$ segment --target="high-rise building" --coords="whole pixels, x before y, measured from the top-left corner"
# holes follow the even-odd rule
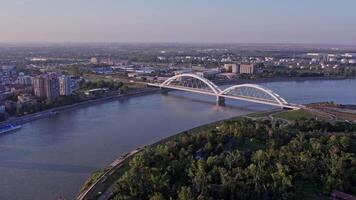
[[[5,105],[0,104],[0,114],[4,114],[5,112]]]
[[[50,74],[46,76],[45,83],[45,90],[46,96],[48,100],[53,101],[57,100],[59,96],[59,81],[58,77],[54,74]]]
[[[59,76],[59,81],[60,95],[64,96],[68,96],[72,94],[71,83],[71,78],[68,76],[64,75],[60,77]]]
[[[226,72],[231,72],[237,74],[239,73],[240,69],[240,65],[238,64],[233,63],[231,64],[224,64],[223,68],[224,68]]]
[[[45,98],[46,96],[45,84],[46,80],[45,76],[37,76],[39,77],[35,77],[33,81],[33,87],[35,96],[41,98]]]
[[[240,67],[240,74],[253,74],[254,72],[254,65],[252,64],[241,64]]]
[[[240,70],[240,65],[236,64],[233,64],[232,67],[232,73],[238,74]]]
[[[32,85],[32,78],[31,76],[23,75],[19,75],[18,78],[18,83],[22,85]]]
[[[233,68],[236,68],[237,66],[238,65],[233,63],[231,64],[224,64],[223,69],[224,67],[225,71],[230,72],[232,72]]]

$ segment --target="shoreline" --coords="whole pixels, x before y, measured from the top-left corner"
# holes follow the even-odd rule
[[[98,104],[109,102],[120,99],[128,98],[147,95],[154,94],[160,91],[159,89],[152,89],[154,88],[147,89],[146,89],[130,93],[112,96],[91,100],[80,102],[74,104],[62,106],[26,115],[6,120],[7,121],[0,122],[0,126],[11,124],[15,124],[22,125],[34,121],[52,116],[61,113],[68,111]],[[356,79],[356,77],[347,77],[334,76],[330,77],[279,77],[269,78],[247,79],[230,80],[222,81],[213,81],[218,85],[238,84],[255,83],[283,82],[296,81],[305,81],[328,80],[349,80]]]
[[[124,165],[126,163],[132,159],[136,154],[144,150],[149,148],[153,148],[157,146],[168,142],[173,141],[177,138],[186,133],[189,134],[193,134],[198,133],[207,129],[216,127],[216,126],[225,121],[232,120],[236,120],[242,118],[250,118],[249,116],[252,114],[263,114],[271,112],[285,112],[282,110],[270,109],[268,110],[263,110],[252,113],[239,116],[236,116],[211,122],[193,127],[183,131],[178,132],[170,136],[159,139],[155,142],[138,147],[136,149],[125,152],[121,154],[109,165],[110,169],[96,180],[93,184],[88,186],[84,191],[78,193],[75,199],[78,200],[82,200],[86,199],[90,195],[95,195],[95,192],[100,192],[101,194],[98,199],[108,199],[111,195],[113,191],[113,184],[110,185],[104,189],[105,190],[100,191],[100,186],[102,190],[103,184],[111,175],[115,174],[120,173],[119,171]],[[91,174],[87,180],[93,176]]]
[[[97,192],[97,187],[101,184],[105,184],[106,180],[112,175],[116,173],[120,168],[137,154],[144,150],[148,148],[153,148],[159,145],[169,141],[173,140],[178,137],[185,133],[189,133],[190,134],[195,133],[204,129],[215,126],[224,121],[236,119],[246,117],[252,113],[244,115],[231,117],[224,119],[219,120],[196,126],[183,131],[178,132],[170,136],[161,138],[155,142],[138,147],[135,149],[125,152],[121,154],[109,165],[108,164],[109,169],[90,185],[87,188],[80,192],[75,196],[75,200],[82,200],[86,199],[89,195],[93,195],[93,192]],[[102,193],[98,199],[108,199],[104,197],[109,197],[112,191],[113,187],[111,184],[105,191],[101,191]],[[252,114],[263,112],[262,113],[267,111],[258,111]],[[91,174],[87,179],[87,180],[91,178],[93,174]],[[83,186],[85,182],[81,185]]]
[[[111,168],[86,189],[78,194],[75,198],[75,200],[93,199],[106,200],[110,198],[113,194],[115,181],[103,188],[102,184],[114,174],[122,176],[123,172],[118,171],[126,164],[139,153],[149,148],[154,148],[159,145],[172,141],[184,134],[196,134],[207,129],[216,127],[218,125],[222,122],[230,120],[236,120],[240,118],[248,118],[250,114],[245,115],[237,116],[219,120],[208,123],[194,127],[184,131],[178,132],[170,136],[162,138],[155,142],[151,144],[145,145],[129,151],[120,155],[117,159],[113,161],[111,165],[109,165]],[[266,110],[258,111],[252,114],[266,113],[271,112],[277,110],[272,109]],[[276,112],[284,112],[282,109]],[[90,176],[88,179],[92,178]],[[96,195],[101,194],[98,196]]]

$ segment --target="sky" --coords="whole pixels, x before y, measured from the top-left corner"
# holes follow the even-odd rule
[[[0,43],[17,42],[122,42],[173,42],[222,43],[301,43],[324,44],[347,44],[356,45],[356,0],[351,0],[0,0]]]

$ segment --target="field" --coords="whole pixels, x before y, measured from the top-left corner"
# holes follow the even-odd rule
[[[330,119],[327,115],[310,111],[308,110],[303,109],[299,109],[299,110],[286,111],[277,113],[272,115],[275,118],[279,118],[284,119],[290,121],[292,121],[300,119],[311,119],[326,120]]]

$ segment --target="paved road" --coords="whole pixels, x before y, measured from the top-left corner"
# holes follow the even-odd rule
[[[145,148],[139,148],[132,151],[131,151],[123,156],[122,156],[116,160],[112,163],[110,165],[111,168],[106,172],[96,181],[89,187],[84,191],[77,196],[76,199],[77,200],[82,200],[87,199],[87,195],[92,192],[96,190],[94,189],[101,184],[103,184],[107,178],[113,174],[116,170],[120,168],[122,163],[127,159],[139,152],[143,150]],[[100,197],[99,199],[108,199],[110,196],[112,192],[114,187],[114,182]]]

